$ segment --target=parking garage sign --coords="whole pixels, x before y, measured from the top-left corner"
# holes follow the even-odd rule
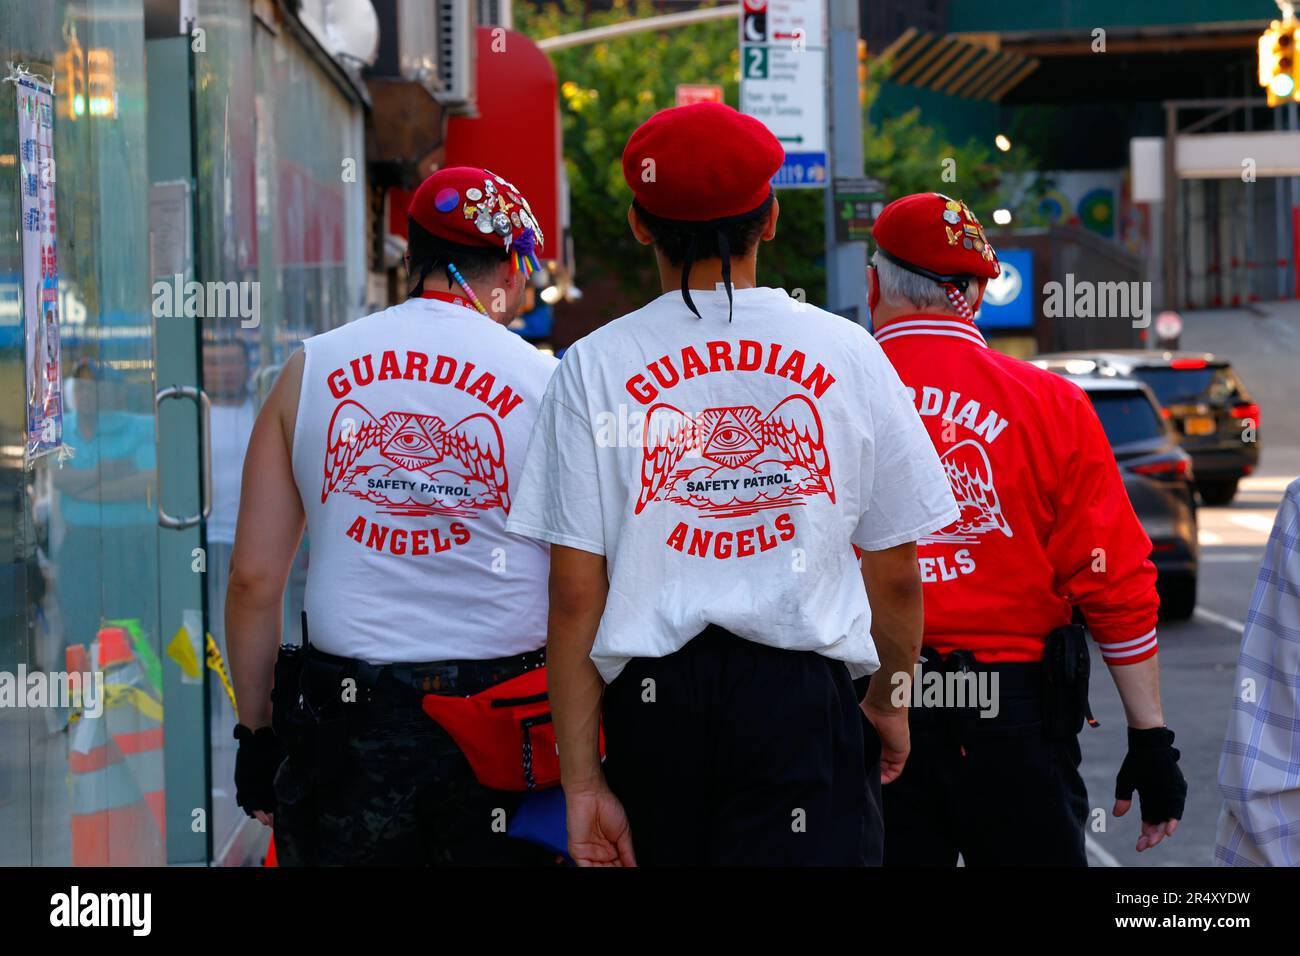
[[[740,111],[761,120],[785,148],[785,161],[772,182],[777,187],[825,188],[828,177],[826,137],[826,33],[825,0],[744,0],[741,6],[740,39],[741,68]]]
[[[1031,250],[1007,249],[998,253],[1002,273],[996,278],[989,280],[980,309],[976,316],[976,325],[985,329],[1032,329],[1034,325],[1033,256]]]

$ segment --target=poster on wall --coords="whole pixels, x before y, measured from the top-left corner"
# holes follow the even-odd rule
[[[51,85],[30,74],[22,73],[13,78],[17,92],[23,293],[23,321],[25,333],[26,404],[27,410],[26,461],[60,450],[62,443],[62,401],[60,371],[60,329],[55,202],[56,177],[53,136],[53,97]]]

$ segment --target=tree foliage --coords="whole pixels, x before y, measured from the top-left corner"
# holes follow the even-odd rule
[[[641,289],[653,275],[651,253],[632,239],[625,217],[632,196],[621,172],[621,152],[633,130],[654,112],[674,105],[678,84],[720,84],[725,102],[738,106],[739,80],[738,25],[728,19],[657,32],[636,33],[593,44],[552,51],[551,57],[559,79],[566,168],[569,182],[572,230],[579,273],[614,275],[628,289]],[[888,197],[929,190],[957,193],[984,217],[1005,200],[999,189],[1006,172],[1023,172],[975,141],[959,146],[948,143],[940,132],[922,123],[919,109],[870,121],[867,116],[887,70],[878,60],[870,66],[864,108],[865,173],[885,181]],[[776,242],[760,251],[761,282],[768,285],[804,289],[810,302],[824,298],[824,190],[787,189],[778,191],[781,213]],[[616,0],[610,10],[588,14],[557,4],[515,6],[516,28],[537,40],[660,13],[648,0]],[[1015,210],[1019,221],[1037,202],[1027,194]],[[944,159],[955,160],[956,182],[943,180]]]

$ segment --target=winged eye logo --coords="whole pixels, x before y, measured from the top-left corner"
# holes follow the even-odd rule
[[[486,414],[473,414],[448,427],[439,416],[393,410],[378,418],[357,402],[346,400],[337,406],[328,425],[321,502],[325,502],[332,493],[347,493],[382,506],[381,510],[389,514],[477,516],[476,512],[500,507],[508,513],[510,505],[502,436],[496,422]]]
[[[648,411],[644,427],[641,487],[634,513],[639,514],[653,501],[664,500],[696,508],[706,516],[721,518],[752,514],[760,510],[804,504],[803,498],[826,493],[833,504],[835,496],[820,416],[810,400],[798,394],[782,400],[765,416],[753,405],[717,407],[692,415],[664,402],[655,405]],[[703,462],[682,464],[688,454]]]
[[[982,446],[974,440],[968,439],[955,445],[939,458],[946,473],[960,511],[960,517],[947,527],[920,540],[921,544],[944,543],[978,543],[978,536],[996,530],[1011,539],[1013,532],[1002,512],[1002,507],[994,485],[991,465]]]

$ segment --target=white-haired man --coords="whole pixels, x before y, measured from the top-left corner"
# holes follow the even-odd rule
[[[879,248],[868,276],[874,333],[914,401],[952,485],[961,514],[955,522],[917,542],[925,606],[920,688],[898,674],[899,693],[911,692],[912,755],[897,780],[884,787],[885,864],[956,865],[959,853],[967,865],[1086,864],[1083,827],[1088,808],[1077,737],[1086,716],[1089,655],[1082,629],[1071,625],[1073,607],[1080,608],[1118,687],[1128,718],[1129,751],[1117,778],[1115,815],[1127,813],[1135,787],[1142,799],[1140,852],[1172,834],[1183,811],[1186,788],[1160,707],[1155,629],[1158,606],[1150,542],[1134,514],[1101,425],[1085,393],[1066,379],[990,349],[972,320],[989,280],[1001,273],[995,252],[966,204],[935,192],[902,197],[885,208],[872,231]]]

